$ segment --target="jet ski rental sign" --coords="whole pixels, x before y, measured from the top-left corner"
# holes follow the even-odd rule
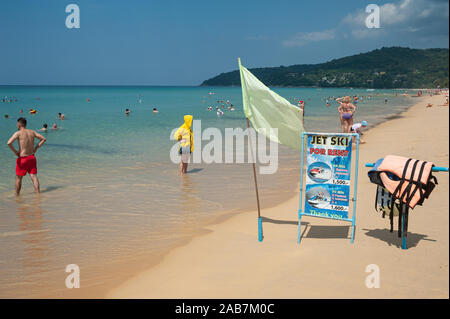
[[[311,216],[331,219],[352,222],[351,242],[353,242],[355,225],[357,185],[357,179],[359,148],[359,134],[333,133],[318,133],[302,132],[302,139],[300,194],[299,217],[299,225],[298,242],[300,242],[302,236],[300,222],[302,216]],[[356,149],[354,175],[352,180],[352,151],[353,139],[356,143]],[[349,218],[350,201],[353,201],[353,208],[351,218]],[[353,197],[350,193],[351,184],[354,183],[353,192]],[[304,166],[304,159],[306,156],[306,166]]]
[[[305,207],[305,214],[335,219],[348,219],[351,173],[352,136],[312,135],[307,135],[307,158],[306,184]]]

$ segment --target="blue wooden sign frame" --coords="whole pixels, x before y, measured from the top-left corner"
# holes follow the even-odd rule
[[[298,222],[298,242],[300,245],[301,239],[301,216],[307,216],[330,219],[350,222],[352,223],[351,240],[352,244],[354,240],[356,213],[357,190],[358,172],[359,150],[359,134],[355,133],[323,133],[307,132],[303,132],[301,136],[302,143],[301,144],[301,163],[300,186],[300,197],[299,201]],[[353,201],[353,209],[351,218],[333,218],[324,216],[320,216],[307,213],[304,211],[303,202],[303,190],[304,168],[304,159],[305,155],[304,153],[305,137],[311,135],[329,136],[352,137],[356,137],[356,153],[355,157],[354,178],[354,189],[352,201]],[[351,184],[351,169],[350,171],[350,186]],[[305,194],[306,197],[306,191]]]

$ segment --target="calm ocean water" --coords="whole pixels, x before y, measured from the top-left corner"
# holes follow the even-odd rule
[[[190,166],[191,173],[181,178],[177,172],[177,166],[170,161],[169,152],[174,143],[169,138],[171,131],[182,124],[184,114],[191,114],[202,121],[202,128],[245,127],[240,88],[168,87],[0,87],[0,97],[16,97],[18,102],[0,103],[0,202],[0,297],[23,297],[39,295],[44,289],[48,292],[64,289],[65,266],[69,264],[87,265],[106,264],[137,252],[149,252],[168,247],[193,230],[224,212],[253,208],[254,195],[252,173],[248,164],[195,164]],[[415,99],[395,96],[392,90],[377,90],[373,92],[357,89],[273,88],[276,92],[293,102],[296,98],[306,101],[306,129],[312,131],[340,132],[335,101],[327,109],[324,98],[333,96],[356,95],[361,96],[356,121],[366,120],[373,125],[410,106]],[[38,200],[33,194],[31,182],[25,177],[21,198],[13,196],[15,157],[5,144],[16,129],[16,121],[22,108],[30,129],[40,129],[44,123],[51,125],[56,122],[62,129],[45,133],[48,142],[37,153],[39,178],[41,183],[42,194]],[[279,168],[277,174],[260,177],[263,206],[291,195],[299,177],[297,153],[281,146]],[[216,107],[221,100],[230,101],[237,110],[233,112],[225,110],[225,116],[218,118],[216,112],[207,112],[207,106]],[[57,120],[58,111],[65,114],[66,121]],[[84,273],[85,278],[94,278],[99,273]],[[27,114],[30,107],[38,110],[36,115]],[[124,113],[126,108],[133,110],[128,118]],[[153,107],[158,107],[159,114],[152,113]]]

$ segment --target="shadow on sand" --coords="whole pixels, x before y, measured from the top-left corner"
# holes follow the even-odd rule
[[[261,217],[263,223],[266,223],[283,224],[298,225],[298,221],[279,220],[278,220],[265,217]],[[302,223],[303,226],[303,224],[307,225],[309,223]]]
[[[351,227],[350,225],[342,226],[329,226],[317,225],[315,226],[313,225],[309,227],[309,230],[306,235],[305,238],[327,239],[338,238],[347,239],[351,237],[349,235]]]
[[[311,225],[307,222],[301,222],[301,228],[302,232],[301,237],[304,238],[329,239],[336,238],[349,239],[350,237],[351,225],[341,226],[331,226],[315,225]],[[278,220],[265,217],[262,217],[262,222],[265,223],[292,225],[298,226],[298,221],[286,220]],[[356,238],[356,231],[355,236]]]
[[[196,168],[192,169],[186,172],[189,174],[191,174],[199,172],[203,170],[203,168]]]
[[[298,221],[285,220],[281,220],[273,219],[265,217],[261,217],[263,225],[265,223],[281,224],[286,225],[291,225],[298,226]],[[307,222],[301,222],[302,229],[302,233],[301,237],[303,237],[309,223]],[[263,237],[264,239],[264,234]]]
[[[65,186],[49,186],[44,189],[40,191],[42,192],[40,193],[46,193],[56,190],[63,188]]]
[[[398,237],[398,233],[395,229],[392,233],[387,229],[375,229],[371,230],[367,229],[362,229],[367,232],[364,235],[378,239],[385,242],[389,246],[393,245],[400,248],[401,246],[401,241],[402,241],[400,237]],[[436,242],[436,240],[427,238],[427,235],[419,234],[408,232],[406,237],[407,247],[409,248],[416,247],[421,240],[424,240]]]

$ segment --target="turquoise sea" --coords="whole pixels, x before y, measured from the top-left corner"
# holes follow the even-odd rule
[[[192,164],[188,175],[179,177],[176,164],[170,162],[169,153],[175,142],[170,140],[171,131],[181,125],[185,114],[190,114],[201,121],[202,128],[215,127],[219,129],[245,127],[240,88],[206,87],[35,87],[3,86],[0,90],[0,101],[3,97],[12,98],[13,102],[0,102],[0,231],[0,297],[30,297],[43,295],[54,296],[67,290],[64,284],[66,264],[79,264],[82,274],[82,285],[94,287],[99,291],[108,283],[128,275],[104,270],[108,267],[133,270],[126,265],[129,260],[138,256],[144,261],[155,252],[160,252],[184,240],[204,225],[227,212],[236,213],[255,206],[252,171],[250,164]],[[364,89],[272,88],[295,105],[297,100],[304,100],[306,104],[305,128],[310,131],[339,132],[340,126],[337,114],[337,103],[330,100],[331,107],[326,107],[326,97],[352,95],[360,96],[355,122],[366,120],[372,126],[405,109],[414,102],[414,98],[398,96],[391,90],[376,90],[370,93]],[[15,157],[6,145],[6,141],[16,130],[16,120],[21,109],[28,122],[28,128],[38,130],[45,122],[50,126],[55,122],[61,129],[46,132],[47,143],[37,152],[38,170],[42,193],[39,199],[34,196],[31,181],[25,177],[21,197],[13,196],[15,168]],[[280,164],[276,174],[260,176],[262,208],[282,200],[294,193],[299,174],[297,152],[280,147]],[[215,107],[228,101],[236,107],[235,112],[225,109],[222,117],[216,116]],[[66,115],[66,121],[57,120],[58,111]],[[28,113],[30,108],[38,110],[34,116]],[[132,109],[129,117],[124,114],[126,108]],[[214,112],[207,111],[207,106],[213,106]],[[151,111],[155,107],[160,111],[156,114]]]

